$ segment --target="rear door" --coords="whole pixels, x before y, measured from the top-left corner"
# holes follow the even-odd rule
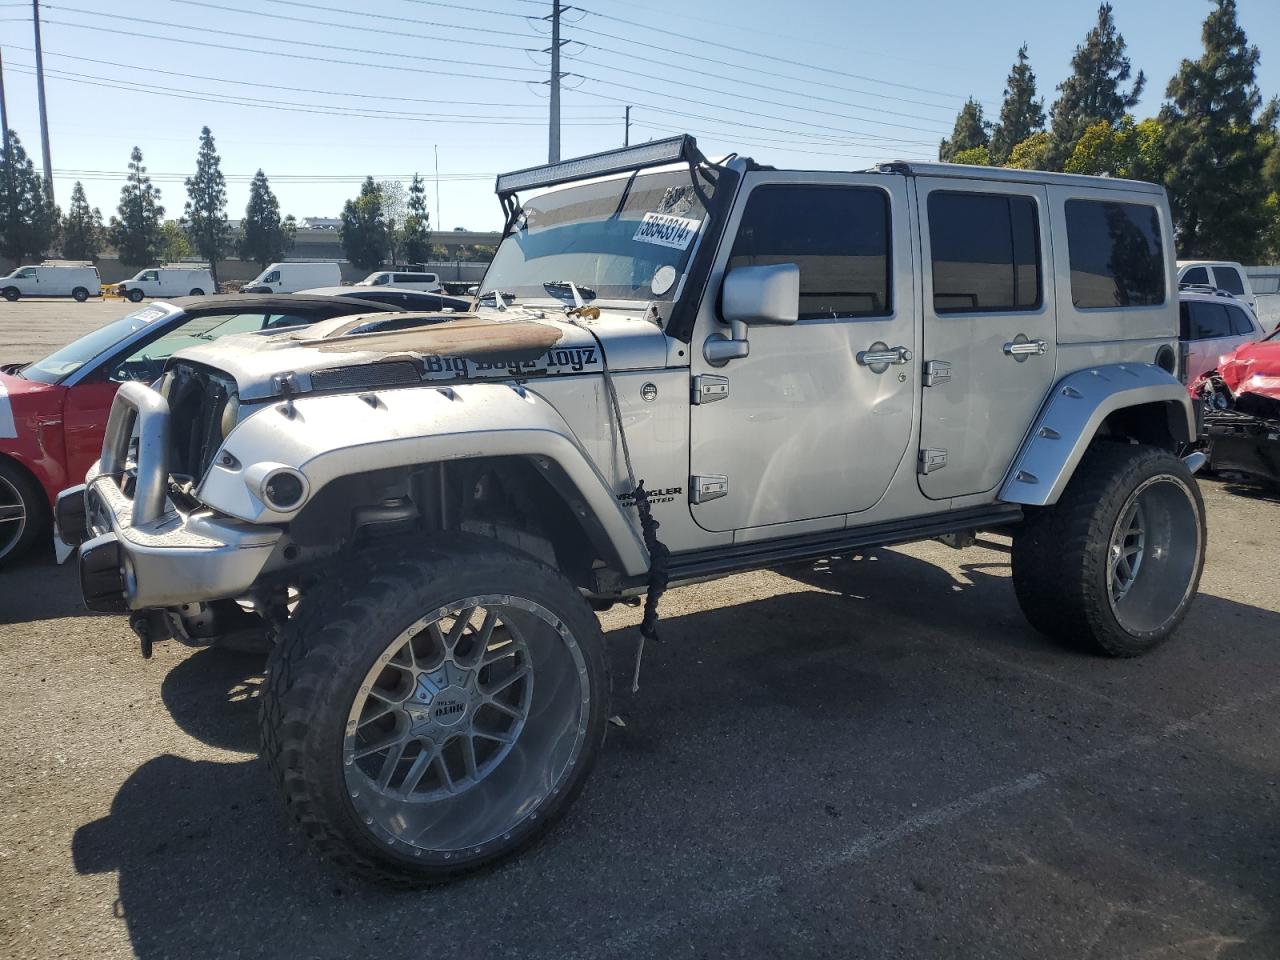
[[[1048,198],[1045,188],[1029,184],[973,182],[947,178],[919,178],[917,184],[923,254],[924,320],[923,349],[924,377],[918,486],[933,500],[989,492],[998,486],[1054,380],[1056,332]]]
[[[1205,373],[1216,368],[1220,357],[1231,352],[1248,337],[1235,335],[1227,303],[1208,300],[1185,300],[1179,305],[1183,330],[1188,343],[1186,379],[1189,384]]]

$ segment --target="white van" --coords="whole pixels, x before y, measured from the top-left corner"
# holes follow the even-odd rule
[[[325,286],[336,286],[341,284],[341,271],[338,262],[283,262],[270,264],[264,271],[242,288],[244,293],[293,293],[301,290]]]
[[[164,265],[159,267],[143,269],[133,277],[118,284],[115,291],[132,302],[140,301],[145,297],[199,296],[218,292],[211,273],[208,268],[189,268]]]
[[[441,293],[443,289],[437,274],[425,272],[389,271],[380,271],[372,273],[361,281],[357,282],[354,286],[392,286],[402,289],[419,290],[434,293]]]
[[[90,296],[100,295],[100,277],[97,269],[92,263],[74,263],[51,261],[38,265],[18,267],[8,275],[0,278],[0,293],[7,301],[15,301],[22,297],[72,297],[79,302],[83,302]]]
[[[1256,316],[1258,307],[1256,297],[1252,290],[1248,276],[1240,263],[1236,262],[1199,260],[1201,261],[1177,261],[1179,285],[1207,286],[1230,293],[1237,299],[1247,304]]]

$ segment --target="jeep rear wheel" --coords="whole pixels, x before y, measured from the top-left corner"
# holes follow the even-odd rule
[[[468,537],[450,548],[372,560],[313,590],[270,655],[261,718],[264,755],[297,821],[325,855],[368,879],[405,886],[437,883],[506,858],[530,843],[562,815],[581,787],[604,737],[609,683],[601,631],[594,615],[573,585],[531,557]]]
[[[1066,642],[1081,642],[1110,656],[1135,656],[1155,647],[1179,626],[1195,595],[1204,561],[1206,534],[1204,507],[1199,488],[1187,467],[1174,454],[1156,448],[1099,442],[1085,455],[1057,505],[1031,511],[1013,536],[1013,580],[1019,603],[1029,621],[1043,633]]]

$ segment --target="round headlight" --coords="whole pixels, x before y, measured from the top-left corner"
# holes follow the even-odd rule
[[[306,496],[307,483],[303,475],[293,470],[278,470],[271,473],[263,480],[261,491],[263,502],[272,509],[279,512],[284,512],[294,509]]]

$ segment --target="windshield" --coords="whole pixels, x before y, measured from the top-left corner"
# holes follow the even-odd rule
[[[59,382],[106,351],[156,320],[171,313],[173,309],[150,305],[124,317],[108,324],[72,342],[50,355],[23,368],[22,376],[30,380],[52,384]]]
[[[636,300],[668,300],[675,296],[708,211],[692,185],[688,169],[676,171],[638,175],[550,190],[523,202],[521,212],[501,243],[479,291],[481,297],[498,289],[505,297],[552,298],[573,302],[572,287],[589,298]],[[709,196],[713,188],[704,183],[703,190]]]

